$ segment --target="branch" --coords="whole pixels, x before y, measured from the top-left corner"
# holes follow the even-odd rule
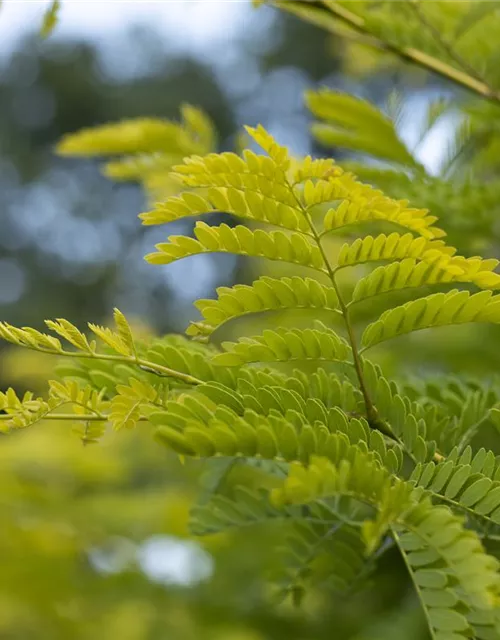
[[[317,16],[307,15],[305,11],[297,10],[304,3],[287,0],[269,0],[269,3],[281,9],[301,16],[339,36],[339,30],[333,26],[333,22],[329,18],[333,17],[357,33],[362,39],[364,43],[381,50],[392,53],[404,60],[433,72],[476,94],[496,103],[500,103],[500,93],[481,80],[416,48],[400,46],[383,40],[371,32],[364,18],[347,9],[334,0],[321,0],[321,4],[329,11],[320,9],[316,2],[314,7],[308,1],[304,6],[309,5],[309,11],[316,10]],[[323,19],[319,18],[322,11],[324,15]]]
[[[437,44],[443,49],[450,59],[454,60],[464,71],[477,80],[486,84],[484,80],[472,66],[456,52],[452,45],[444,38],[438,28],[430,22],[422,11],[420,5],[420,0],[409,0],[408,5],[415,14],[420,23],[425,27],[432,36]]]
[[[98,353],[94,352],[85,352],[61,350],[57,350],[24,344],[12,343],[13,344],[39,352],[59,356],[64,356],[74,358],[78,358],[104,360],[126,363],[137,366],[142,370],[159,376],[175,378],[191,385],[198,385],[203,383],[203,381],[186,373],[180,372],[160,364],[143,359],[134,355],[130,356]]]
[[[68,421],[66,420],[79,421],[94,421],[103,422],[108,420],[109,416],[102,414],[103,415],[87,414],[65,413],[58,413],[52,414],[49,412],[43,416],[42,420],[61,420]],[[0,420],[9,420],[15,418],[15,414],[10,414],[6,413],[4,414],[0,414]]]

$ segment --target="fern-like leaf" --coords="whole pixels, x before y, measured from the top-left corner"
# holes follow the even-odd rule
[[[421,236],[415,238],[410,232],[402,235],[395,232],[388,235],[382,234],[375,237],[369,236],[358,238],[351,243],[347,243],[341,246],[337,262],[340,267],[352,266],[368,262],[389,260],[393,261],[411,258],[418,260],[427,260],[437,259],[447,255],[452,255],[457,251],[453,248],[448,247],[440,240],[429,241]]]
[[[307,105],[312,112],[322,122],[315,122],[312,126],[312,132],[315,138],[323,144],[332,147],[343,147],[353,150],[364,152],[382,159],[394,162],[413,168],[419,167],[418,163],[399,137],[391,120],[367,101],[362,100],[353,96],[332,91],[325,88],[315,92],[310,91],[306,95]]]
[[[308,180],[321,179],[326,180],[332,177],[342,175],[344,172],[342,168],[338,166],[332,158],[322,158],[314,159],[310,156],[306,156],[302,161],[294,160],[293,165],[292,182],[294,185]]]
[[[102,340],[116,352],[125,356],[132,356],[136,355],[135,345],[130,326],[124,315],[118,309],[114,309],[114,318],[117,329],[117,332],[114,332],[108,328],[101,327],[91,323],[88,325],[92,332]]]
[[[412,401],[401,392],[395,384],[388,381],[382,374],[379,368],[366,359],[363,364],[363,373],[366,386],[376,408],[378,417],[389,424],[392,432],[403,444],[406,452],[417,461],[425,462],[432,459],[436,452],[436,443],[435,438],[436,432],[442,427],[442,422],[432,409],[428,410],[424,407]]]
[[[494,557],[486,555],[477,534],[464,528],[461,520],[445,507],[432,507],[423,502],[405,514],[403,524],[393,527],[394,535],[404,557],[426,616],[432,636],[436,639],[451,637],[494,637],[499,632],[498,619],[495,601],[498,593],[498,565]]]
[[[93,389],[89,386],[80,386],[76,381],[66,381],[62,382],[56,381],[50,381],[50,397],[62,402],[71,404],[76,415],[80,415],[90,412],[101,418],[105,417],[108,406],[108,402],[103,399],[103,392]]]
[[[419,464],[414,470],[411,479],[416,485],[425,489],[438,498],[485,521],[494,524],[500,524],[500,467],[492,452],[481,449],[472,457],[472,451],[469,446],[460,456],[456,450],[452,451],[447,460],[437,464],[431,462],[426,465]]]
[[[308,231],[307,224],[290,192],[285,186],[263,177],[259,178],[254,174],[249,172],[242,177],[237,173],[227,173],[228,186],[210,186],[205,196],[198,193],[186,192],[156,205],[154,210],[139,215],[145,225],[159,225],[191,216],[197,216],[215,212],[229,213],[237,217],[255,222],[263,222],[286,229]],[[216,185],[217,180],[215,174],[207,173]],[[239,160],[238,156],[233,156]]]
[[[161,407],[165,400],[165,392],[163,388],[157,389],[147,382],[131,378],[128,385],[117,385],[116,389],[117,393],[112,399],[110,409],[109,419],[114,429],[119,430],[125,428],[134,428],[142,416],[141,408],[145,405],[157,404]]]
[[[290,473],[283,486],[273,491],[273,499],[276,505],[297,504],[307,504],[341,495],[350,497],[374,507],[378,510],[377,518],[363,522],[363,532],[368,549],[373,550],[377,547],[393,521],[412,506],[414,502],[411,485],[393,479],[388,471],[356,446],[351,444],[336,461],[333,455],[330,459],[313,457],[307,467],[300,463],[291,464]]]
[[[213,128],[206,116],[200,111],[189,105],[184,105],[181,112],[185,121],[181,124],[166,120],[151,118],[142,118],[127,120],[118,123],[103,125],[97,128],[85,129],[73,134],[66,135],[58,145],[57,150],[61,155],[83,156],[122,155],[160,152],[165,151],[172,154],[184,154],[204,152],[208,151],[207,146],[213,144]]]
[[[205,113],[189,105],[181,105],[181,123],[155,118],[140,118],[127,120],[114,124],[108,124],[67,135],[62,139],[57,148],[59,154],[73,156],[119,156],[103,165],[103,174],[117,181],[139,181],[145,186],[151,198],[161,198],[178,193],[181,186],[178,180],[168,174],[186,155],[197,153],[203,154],[211,152],[215,145],[215,130],[213,124]]]
[[[195,156],[185,159],[184,164],[176,166],[174,176],[185,185],[200,192],[185,192],[179,197],[174,197],[156,205],[155,209],[140,215],[145,225],[163,224],[189,216],[206,214],[216,211],[230,213],[238,217],[258,222],[263,222],[286,229],[309,233],[308,224],[302,213],[300,206],[288,182],[287,173],[290,162],[286,148],[277,145],[274,140],[261,126],[256,129],[248,129],[255,140],[269,152],[270,156],[261,156],[249,151],[244,151],[243,158],[233,153],[210,154],[204,157]]]
[[[363,529],[369,546],[376,546],[384,532],[391,531],[405,559],[428,620],[431,633],[438,639],[446,633],[462,633],[470,637],[479,626],[481,636],[486,630],[492,638],[497,631],[496,599],[499,587],[498,562],[486,554],[476,533],[464,528],[461,520],[445,507],[432,505],[411,492],[409,484],[391,480],[385,471],[363,459],[363,454],[353,451],[350,459],[344,459],[336,465],[323,459],[316,460],[307,468],[295,463],[283,488],[274,491],[275,500],[280,504],[306,504],[337,495],[350,495],[377,508],[376,520],[366,522]],[[371,464],[368,474],[366,464]]]
[[[421,263],[413,258],[407,258],[399,262],[393,262],[386,266],[379,267],[367,276],[359,280],[353,293],[352,300],[357,302],[380,294],[398,290],[440,284],[461,283],[471,283],[483,289],[500,289],[500,276],[492,271],[498,261],[454,258],[446,255],[438,256],[425,257]]]
[[[413,209],[408,208],[405,201],[396,201],[382,198],[377,195],[370,199],[360,198],[352,198],[343,200],[339,206],[329,210],[324,219],[324,231],[326,232],[348,226],[377,221],[383,221],[391,223],[410,231],[416,233],[429,240],[442,238],[445,234],[442,230],[432,226],[437,218],[428,214],[427,210]]]
[[[46,418],[57,404],[40,398],[36,398],[31,392],[26,392],[22,398],[18,397],[14,389],[10,388],[5,392],[0,392],[0,409],[3,413],[0,416],[0,432],[7,432],[11,430],[28,427]]]
[[[232,497],[213,495],[208,503],[196,506],[191,512],[190,529],[196,536],[217,533],[232,528],[238,528],[277,524],[282,526],[283,542],[276,551],[279,555],[280,569],[271,576],[284,598],[289,594],[296,600],[306,589],[315,586],[328,587],[341,593],[353,588],[362,573],[366,573],[368,568],[365,553],[365,546],[358,527],[350,526],[334,508],[324,506],[315,510],[306,511],[300,507],[292,506],[276,507],[270,501],[267,490],[253,491],[243,486],[236,486],[232,491]]]
[[[195,305],[204,317],[202,321],[192,322],[187,331],[188,335],[200,337],[208,337],[228,321],[248,314],[285,309],[309,309],[338,311],[338,297],[333,287],[326,286],[313,279],[295,276],[278,279],[263,276],[249,285],[236,285],[230,288],[226,287],[217,288],[218,300],[198,300]]]
[[[307,461],[311,455],[321,454],[334,459],[355,442],[368,456],[384,462],[389,469],[399,469],[402,462],[401,452],[395,447],[388,447],[380,434],[370,429],[365,421],[347,417],[337,406],[327,411],[318,403],[312,402],[301,405],[293,394],[274,397],[275,391],[271,391],[266,401],[272,403],[265,409],[259,401],[259,395],[252,403],[252,396],[239,394],[221,386],[210,385],[199,387],[197,395],[189,394],[168,403],[163,411],[152,410],[148,417],[153,424],[158,425],[157,435],[158,439],[180,454],[194,456],[210,457],[219,455],[228,456],[261,457],[265,459],[290,461],[299,460]],[[261,402],[266,403],[265,395],[260,395]],[[287,404],[280,409],[280,401]]]
[[[250,338],[245,337],[236,343],[226,342],[222,344],[225,353],[218,355],[214,358],[214,363],[229,366],[240,366],[246,363],[265,362],[287,362],[295,360],[326,360],[342,362],[348,362],[350,357],[350,346],[332,330],[331,330],[317,320],[315,329],[271,330],[265,330],[262,335]]]
[[[365,348],[373,346],[383,341],[411,332],[426,328],[474,322],[485,322],[500,323],[500,296],[492,296],[491,291],[484,291],[472,295],[466,291],[453,290],[448,293],[439,293],[407,303],[384,312],[377,321],[369,325],[363,333],[362,342]]]
[[[237,226],[232,228],[225,224],[216,227],[212,227],[202,222],[197,222],[194,233],[197,239],[181,236],[170,236],[168,243],[160,243],[156,245],[157,252],[146,255],[146,260],[153,264],[168,264],[180,259],[190,256],[205,253],[230,253],[240,255],[266,258],[271,260],[284,261],[325,272],[324,262],[318,247],[306,238],[303,234],[293,233],[289,236],[280,231],[276,231],[268,233],[259,229],[253,231],[243,226]]]

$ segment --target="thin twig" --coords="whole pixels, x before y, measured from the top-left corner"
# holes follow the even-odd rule
[[[102,414],[103,415],[87,414],[61,413],[50,414],[50,412],[43,416],[43,420],[59,420],[90,421],[107,421],[109,418],[109,416]],[[7,420],[15,418],[15,414],[0,414],[0,420]]]
[[[141,369],[159,376],[176,378],[190,385],[198,385],[203,383],[203,381],[189,374],[177,371],[163,365],[134,356],[129,356],[91,352],[86,352],[61,350],[57,350],[24,344],[20,344],[20,346],[39,352],[57,356],[64,356],[74,358],[105,360],[125,363],[137,366]]]

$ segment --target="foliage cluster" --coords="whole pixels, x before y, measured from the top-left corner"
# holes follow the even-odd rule
[[[189,325],[186,336],[136,337],[124,314],[115,309],[113,329],[89,323],[87,333],[62,318],[46,322],[50,333],[0,322],[0,337],[12,344],[61,357],[57,379],[50,381],[47,396],[18,395],[12,388],[0,395],[0,426],[11,432],[48,420],[72,422],[84,443],[98,442],[109,424],[115,431],[150,424],[156,439],[183,459],[202,459],[208,468],[202,493],[191,509],[190,530],[198,536],[251,527],[279,530],[280,565],[273,578],[279,596],[300,603],[308,592],[353,594],[366,587],[387,553],[398,553],[418,598],[428,634],[433,640],[494,639],[500,635],[500,579],[497,547],[500,522],[500,461],[497,429],[500,425],[500,387],[495,375],[495,354],[481,366],[480,377],[443,371],[416,380],[406,375],[405,360],[415,344],[430,371],[436,346],[428,330],[452,332],[443,362],[455,362],[458,340],[470,346],[485,336],[484,325],[500,325],[499,260],[474,255],[478,246],[493,254],[497,249],[495,219],[499,188],[494,175],[494,151],[497,147],[498,67],[492,41],[477,32],[500,33],[497,3],[271,2],[364,45],[376,46],[448,78],[477,96],[460,104],[460,122],[439,176],[429,175],[417,155],[399,136],[400,103],[393,99],[386,114],[357,97],[322,89],[305,97],[316,120],[311,132],[322,145],[359,152],[372,161],[338,164],[330,157],[295,157],[261,126],[245,128],[250,142],[241,153],[217,152],[213,125],[199,109],[183,107],[181,123],[149,119],[129,121],[69,135],[58,148],[65,155],[119,156],[104,168],[113,179],[141,181],[156,204],[140,216],[144,225],[162,225],[185,218],[198,217],[192,235],[171,235],[145,257],[148,262],[162,266],[203,253],[228,253],[287,266],[288,271],[264,273],[252,283],[219,288],[216,298],[195,303],[201,317]],[[425,137],[456,104],[440,101],[430,105],[421,134]],[[233,223],[213,226],[209,216],[217,211],[232,215]]]

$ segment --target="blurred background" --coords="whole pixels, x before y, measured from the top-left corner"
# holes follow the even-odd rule
[[[182,101],[204,108],[216,125],[221,150],[236,148],[242,125],[261,123],[296,154],[326,153],[315,147],[308,130],[310,118],[303,104],[303,91],[326,84],[384,104],[395,88],[404,95],[413,117],[400,124],[403,139],[414,141],[423,104],[439,95],[449,96],[453,89],[419,71],[389,60],[373,68],[370,54],[291,16],[244,1],[63,1],[58,27],[46,41],[37,34],[47,2],[4,0],[0,9],[0,319],[18,325],[41,326],[44,317],[64,317],[77,324],[106,323],[114,306],[160,332],[182,331],[193,317],[192,300],[212,296],[216,287],[250,279],[248,264],[228,256],[203,256],[167,267],[149,266],[142,257],[167,235],[165,228],[142,228],[136,216],[148,206],[139,185],[113,183],[101,175],[98,162],[56,157],[53,146],[66,133],[124,118],[154,116],[177,119]],[[265,574],[273,560],[265,550],[269,534],[197,541],[188,539],[187,512],[199,469],[183,467],[155,444],[146,432],[114,434],[97,446],[85,448],[63,428],[49,424],[0,440],[0,640],[96,638],[130,640],[183,639],[235,640],[332,638],[358,638],[364,625],[376,631],[379,616],[391,616],[391,605],[407,620],[406,639],[422,638],[416,605],[402,587],[404,570],[389,557],[383,568],[378,590],[346,602],[327,602],[318,596],[301,611],[269,606]],[[2,347],[0,354],[0,387],[33,388],[51,372],[51,360]],[[431,173],[437,166],[454,122],[444,119],[417,153]],[[172,225],[171,234],[185,227]]]

